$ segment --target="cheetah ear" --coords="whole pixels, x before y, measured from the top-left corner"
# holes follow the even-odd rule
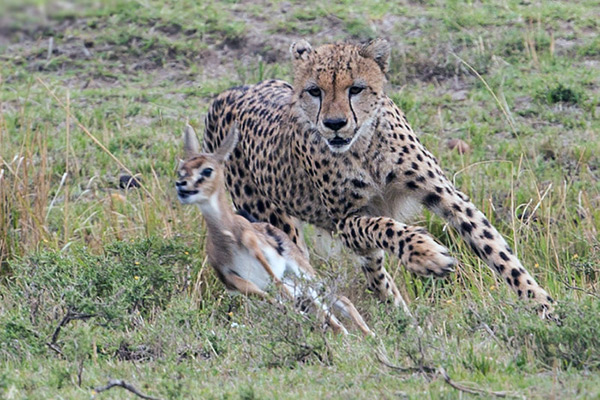
[[[199,152],[199,143],[196,134],[194,130],[190,125],[186,123],[184,130],[184,134],[183,138],[184,144],[184,152],[187,159]]]
[[[305,40],[301,40],[293,43],[290,47],[290,52],[292,56],[292,60],[296,63],[298,61],[305,61],[308,59],[309,55],[312,51],[312,47],[309,42]]]
[[[239,136],[239,131],[236,124],[232,126],[228,134],[222,142],[218,149],[215,151],[214,156],[221,162],[226,161],[229,157],[231,153],[237,145]]]
[[[359,53],[362,57],[369,58],[373,59],[379,66],[383,73],[388,73],[391,48],[390,44],[385,40],[380,38],[371,41],[363,46],[359,51]]]

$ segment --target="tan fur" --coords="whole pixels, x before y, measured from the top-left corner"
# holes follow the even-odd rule
[[[274,283],[285,298],[292,300],[305,296],[312,302],[320,320],[327,323],[335,333],[347,333],[345,328],[320,300],[314,291],[309,286],[307,290],[302,289],[303,281],[315,279],[315,272],[302,251],[279,229],[267,223],[253,223],[233,212],[227,199],[224,181],[223,164],[237,144],[238,131],[234,126],[219,148],[213,153],[198,154],[198,142],[192,128],[187,125],[184,134],[184,148],[187,160],[180,165],[176,187],[180,201],[185,204],[197,204],[204,215],[208,230],[207,241],[207,255],[218,276],[228,289],[274,301],[266,291],[269,283]],[[356,323],[360,330],[365,334],[372,333],[352,303],[347,298],[343,297],[334,300],[334,307]]]

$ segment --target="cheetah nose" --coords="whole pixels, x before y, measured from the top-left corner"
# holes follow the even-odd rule
[[[331,118],[333,119],[328,119],[324,120],[323,124],[328,128],[334,131],[338,131],[339,130],[347,124],[347,119],[345,118]]]

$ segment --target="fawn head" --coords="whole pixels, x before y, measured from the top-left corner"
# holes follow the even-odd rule
[[[175,184],[179,200],[184,204],[198,204],[209,200],[224,184],[224,162],[229,156],[237,144],[238,138],[238,131],[236,127],[232,127],[226,138],[222,142],[219,148],[213,153],[199,153],[199,143],[196,134],[191,126],[186,124],[183,137],[185,157],[185,161],[181,161],[178,170],[178,178]]]

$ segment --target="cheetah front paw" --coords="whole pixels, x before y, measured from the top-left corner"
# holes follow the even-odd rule
[[[439,277],[443,277],[454,271],[454,267],[456,260],[450,256],[448,249],[434,241],[431,237],[423,234],[416,234],[408,239],[405,244],[404,252],[401,258],[402,262],[408,270],[417,274],[425,276],[429,276],[433,275]]]
[[[538,306],[536,307],[538,315],[543,319],[557,323],[559,325],[563,324],[562,323],[560,316],[556,313],[555,308],[555,301],[549,296],[544,292],[545,296],[540,300],[538,300]]]

